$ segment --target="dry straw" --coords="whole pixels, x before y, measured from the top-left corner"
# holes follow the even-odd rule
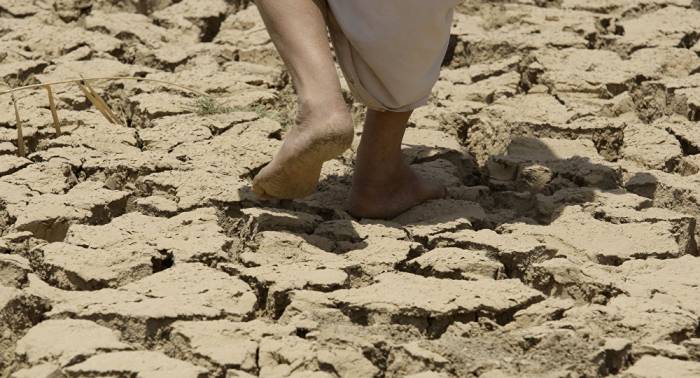
[[[87,81],[83,80],[78,85],[82,92],[95,108],[97,108],[104,117],[111,123],[116,125],[120,124],[114,114],[106,103],[98,93],[91,87]]]
[[[58,113],[56,107],[52,89],[50,85],[46,85],[45,88],[47,92],[48,96],[50,110],[52,115],[53,125],[56,132],[56,136],[60,136],[61,134],[60,122],[58,117]]]
[[[29,85],[7,89],[0,92],[0,96],[9,94],[12,100],[15,113],[17,134],[18,136],[18,155],[24,157],[26,153],[22,129],[22,125],[17,102],[14,93],[19,91],[43,88],[47,91],[48,96],[49,106],[52,116],[53,125],[57,136],[61,134],[60,122],[53,93],[52,87],[70,84],[77,84],[80,89],[93,106],[99,111],[107,121],[113,124],[124,126],[124,123],[115,115],[106,102],[93,88],[89,82],[102,81],[120,81],[125,80],[150,82],[177,88],[189,92],[193,93],[205,98],[212,98],[212,96],[193,88],[176,83],[161,80],[138,77],[125,76],[123,77],[106,77],[84,78]]]
[[[18,156],[25,157],[26,154],[24,146],[24,141],[22,129],[22,125],[20,116],[16,99],[13,93],[11,96],[15,113],[16,123],[18,146]]]

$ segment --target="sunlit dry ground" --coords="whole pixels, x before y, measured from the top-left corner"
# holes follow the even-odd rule
[[[123,124],[109,124],[75,85],[53,86],[63,135],[56,136],[45,89],[17,92],[27,157],[18,157],[18,137],[10,96],[0,99],[0,376],[29,377],[486,377],[700,377],[700,259],[697,245],[700,189],[700,4],[695,0],[577,0],[465,1],[454,18],[452,54],[428,106],[416,111],[405,139],[405,155],[420,173],[449,187],[449,198],[424,204],[389,222],[353,219],[344,211],[354,155],[351,151],[325,166],[319,192],[307,199],[274,203],[258,201],[250,192],[249,181],[275,152],[294,117],[294,92],[255,8],[240,0],[49,1],[0,0],[0,77],[10,86],[41,84],[81,77],[134,76],[179,83],[220,98],[214,104],[183,90],[150,82],[118,81],[92,83]],[[354,110],[359,126],[363,110],[356,104]]]

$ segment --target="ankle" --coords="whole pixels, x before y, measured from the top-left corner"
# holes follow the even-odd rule
[[[379,164],[376,162],[368,162],[365,164],[357,164],[353,178],[353,188],[371,190],[379,189],[383,191],[388,191],[397,186],[401,186],[407,177],[413,173],[410,167],[401,159],[396,161],[383,161]]]
[[[317,94],[312,95],[299,95],[297,102],[300,115],[301,114],[318,115],[320,116],[335,113],[347,113],[349,117],[349,109],[341,95],[331,95],[325,96]]]
[[[300,98],[298,99],[297,124],[303,127],[307,126],[312,127],[316,126],[325,128],[329,127],[336,130],[350,131],[353,130],[352,119],[350,112],[347,106],[344,102],[340,102],[336,100]]]

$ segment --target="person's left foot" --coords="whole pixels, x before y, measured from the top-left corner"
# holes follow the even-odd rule
[[[274,157],[272,161],[257,174],[253,181],[253,192],[263,199],[291,199],[304,197],[313,193],[317,185],[323,163],[340,155],[351,146],[354,134],[351,117],[344,104],[324,108],[320,107],[313,109],[302,107],[298,123],[285,138],[283,145]]]
[[[388,170],[389,174],[372,178],[355,175],[350,197],[349,213],[356,218],[391,219],[415,206],[430,200],[446,197],[446,190],[444,186],[428,182],[419,177],[408,164],[402,163],[396,169]]]

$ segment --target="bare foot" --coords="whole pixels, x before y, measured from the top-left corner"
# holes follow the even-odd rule
[[[314,107],[312,112],[309,107],[302,107],[296,126],[286,135],[284,143],[271,162],[260,171],[253,181],[253,191],[262,198],[291,199],[304,197],[313,193],[318,183],[322,166],[324,162],[337,157],[351,146],[354,134],[351,117],[344,103],[330,107]]]
[[[393,218],[415,206],[432,199],[443,198],[446,194],[446,190],[443,186],[422,180],[406,163],[401,162],[399,167],[390,174],[378,179],[369,179],[356,176],[353,181],[353,186],[351,192],[349,213],[355,217],[360,218],[389,219]]]

